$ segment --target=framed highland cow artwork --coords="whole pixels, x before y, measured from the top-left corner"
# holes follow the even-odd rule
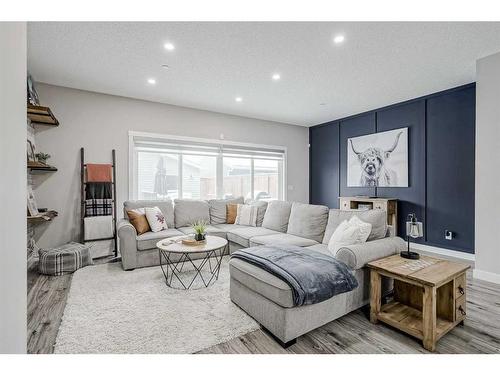
[[[351,138],[347,139],[347,187],[408,187],[408,127]]]

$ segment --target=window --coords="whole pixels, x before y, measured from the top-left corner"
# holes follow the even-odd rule
[[[240,144],[231,142],[213,141],[164,136],[152,136],[130,132],[131,171],[130,198],[147,200],[184,198],[199,199],[228,198],[241,196],[261,200],[285,199],[284,192],[284,174],[285,150],[275,147]]]
[[[251,174],[252,176],[251,167],[251,159],[228,157],[223,157],[223,180],[224,198],[229,198],[242,196],[246,198],[252,198]]]
[[[282,188],[280,177],[280,172],[281,166],[279,160],[254,159],[254,199],[260,200],[265,199],[279,199]]]
[[[182,173],[183,179],[182,188],[182,198],[201,199],[213,199],[217,197],[216,192],[216,156],[184,155],[182,159]]]
[[[137,177],[138,186],[137,190],[138,194],[137,198],[146,200],[171,198],[174,199],[180,197],[179,192],[178,155],[147,151],[139,151],[137,160],[138,168],[138,179]]]

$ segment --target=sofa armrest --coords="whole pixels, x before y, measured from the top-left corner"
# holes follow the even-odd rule
[[[125,270],[133,269],[136,267],[137,249],[137,232],[134,226],[126,219],[120,219],[117,224],[117,232],[119,239],[120,247],[120,251],[122,259],[122,265]]]
[[[362,268],[368,263],[375,260],[392,255],[397,254],[398,252],[406,250],[406,243],[399,237],[385,237],[385,238],[357,244],[340,247],[335,254],[336,259],[344,263],[354,270]]]

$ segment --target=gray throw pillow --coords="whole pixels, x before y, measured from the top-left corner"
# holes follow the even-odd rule
[[[244,202],[243,196],[238,198],[228,199],[214,199],[208,200],[209,207],[210,221],[211,224],[226,224],[227,208],[227,204],[243,204]]]

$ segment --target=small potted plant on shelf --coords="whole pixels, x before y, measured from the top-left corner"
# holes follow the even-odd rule
[[[206,232],[207,226],[206,222],[202,221],[198,221],[194,223],[193,223],[192,227],[195,232],[195,237],[193,238],[197,241],[204,241],[206,238]]]
[[[47,165],[47,160],[51,157],[50,154],[48,154],[40,152],[35,154],[36,160],[40,163]]]

